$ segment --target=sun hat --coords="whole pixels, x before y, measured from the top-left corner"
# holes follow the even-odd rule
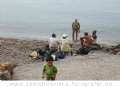
[[[63,34],[63,37],[67,37],[67,34]]]

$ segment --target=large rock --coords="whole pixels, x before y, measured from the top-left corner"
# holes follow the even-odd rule
[[[13,73],[13,68],[11,64],[10,63],[6,63],[2,65],[7,71],[8,69],[8,71],[10,74],[11,76]]]
[[[119,52],[115,55],[120,55],[120,52]]]
[[[120,49],[120,44],[119,44],[115,47],[118,49]]]
[[[110,53],[111,54],[116,55],[120,55],[120,44],[116,45],[118,46],[111,46],[110,50],[111,48]]]
[[[0,66],[0,80],[11,80],[12,79],[13,69],[12,65],[9,63],[5,63],[1,65]]]
[[[93,49],[91,48],[83,48],[85,49],[79,48],[76,52],[76,54],[81,54],[86,55]]]
[[[102,51],[106,53],[109,52],[110,52],[110,48],[108,47],[104,47],[103,45],[102,50]]]
[[[11,80],[12,78],[12,77],[9,72],[10,71],[6,70],[4,71],[0,71],[0,80]]]
[[[110,52],[108,53],[115,55],[116,55],[118,51],[114,50],[110,50]]]

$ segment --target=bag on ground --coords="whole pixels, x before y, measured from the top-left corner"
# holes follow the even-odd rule
[[[31,57],[36,58],[37,56],[37,51],[33,51],[28,55]]]
[[[57,58],[62,59],[65,57],[65,53],[63,51],[59,51],[56,53],[55,60],[57,60]]]

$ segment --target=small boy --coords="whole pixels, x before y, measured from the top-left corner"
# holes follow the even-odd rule
[[[76,54],[73,54],[74,49],[73,48],[71,43],[70,46],[70,55],[72,56]]]
[[[92,33],[93,43],[96,44],[97,37],[96,33],[98,32],[95,30],[94,29]]]
[[[53,60],[54,61],[52,56],[47,56],[46,58],[46,62],[43,66],[42,74],[42,78],[44,78],[44,73],[46,76],[46,80],[55,80],[55,79],[57,72],[57,67],[53,64]]]

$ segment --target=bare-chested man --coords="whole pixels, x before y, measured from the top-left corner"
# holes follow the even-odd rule
[[[91,46],[92,44],[93,39],[92,39],[90,35],[88,35],[88,32],[84,32],[84,34],[85,36],[80,37],[81,47],[84,48],[86,46]]]

